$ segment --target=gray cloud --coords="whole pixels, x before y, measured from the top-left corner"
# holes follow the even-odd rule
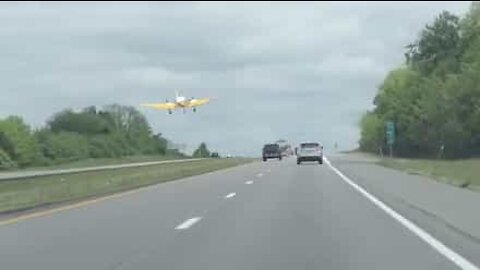
[[[337,141],[342,149],[354,148],[359,137],[357,124],[362,112],[371,107],[371,101],[385,74],[403,61],[403,47],[416,38],[423,25],[444,9],[460,14],[466,11],[469,3],[461,2],[359,3],[355,2],[307,3],[144,3],[56,3],[0,3],[0,70],[2,77],[0,115],[18,114],[38,128],[51,114],[66,107],[79,108],[93,104],[100,106],[114,102],[136,106],[143,101],[163,101],[179,89],[188,96],[212,96],[213,102],[196,113],[167,115],[162,112],[142,109],[155,130],[178,142],[188,144],[189,150],[204,140],[214,149],[237,154],[257,154],[262,143],[282,137],[296,142],[309,139],[323,141],[328,149]]]

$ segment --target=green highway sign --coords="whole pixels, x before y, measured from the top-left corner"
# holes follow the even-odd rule
[[[386,141],[388,145],[393,145],[395,140],[395,126],[393,121],[387,121],[386,124]]]

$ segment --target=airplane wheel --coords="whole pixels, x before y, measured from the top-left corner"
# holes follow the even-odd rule
[[[193,112],[196,112],[196,108],[193,108]]]

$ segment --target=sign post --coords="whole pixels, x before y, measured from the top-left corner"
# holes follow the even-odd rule
[[[386,142],[389,148],[390,159],[391,158],[393,157],[393,147],[395,140],[395,125],[393,121],[387,121],[386,124]]]

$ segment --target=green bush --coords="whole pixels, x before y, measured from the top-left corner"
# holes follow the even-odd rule
[[[88,158],[89,156],[89,149],[88,140],[83,136],[77,133],[69,132],[60,132],[56,133],[47,131],[45,134],[39,135],[39,140],[41,145],[42,151],[44,156],[52,160],[57,161],[73,161]]]
[[[363,116],[360,124],[361,126],[361,132],[360,149],[364,151],[378,152],[380,148],[383,148],[385,144],[385,137],[383,131],[383,120],[376,114],[369,112]]]
[[[9,154],[12,160],[21,167],[36,165],[42,158],[40,148],[36,139],[33,135],[28,125],[24,123],[23,119],[17,116],[10,116],[5,119],[0,121],[0,132],[3,138],[2,141],[3,147],[8,143],[9,144],[8,148],[3,148],[3,151],[11,152]]]
[[[210,157],[210,152],[207,148],[206,144],[203,141],[195,151],[194,150],[193,157],[198,158],[206,158]]]
[[[11,159],[7,153],[1,149],[0,150],[0,170],[8,169],[16,167],[16,165],[14,161],[12,160]]]

